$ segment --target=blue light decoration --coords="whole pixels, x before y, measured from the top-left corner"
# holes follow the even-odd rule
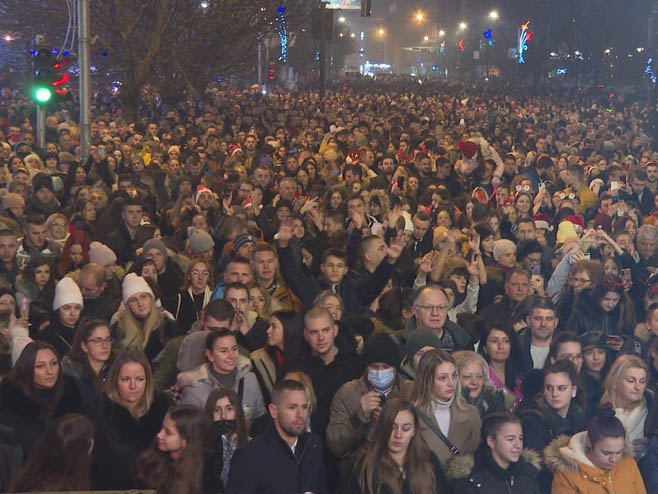
[[[568,70],[566,67],[561,67],[556,69],[556,75],[566,75]]]
[[[483,33],[484,38],[488,40],[492,39],[492,29],[490,28]]]
[[[436,72],[438,68],[436,64],[435,64],[433,65],[432,66],[432,71],[435,72]]]
[[[445,41],[442,41],[440,45],[440,53],[443,54],[445,53],[445,45],[446,47]]]
[[[280,39],[281,52],[278,61],[286,63],[287,61],[287,53],[288,39],[287,24],[286,19],[284,15],[285,7],[281,6],[277,9],[278,14],[274,18],[275,23],[275,28]]]
[[[527,44],[532,38],[534,32],[528,30],[530,22],[530,19],[521,25],[521,29],[518,42],[518,60],[519,64],[525,64],[525,57],[524,53],[528,48]]]
[[[658,77],[654,74],[652,67],[653,63],[653,57],[649,57],[646,63],[645,69],[644,72],[645,77],[648,77],[651,82],[655,85],[658,81]]]

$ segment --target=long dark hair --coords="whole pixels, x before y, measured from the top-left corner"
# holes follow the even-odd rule
[[[510,354],[505,364],[505,382],[507,387],[512,390],[515,388],[516,379],[520,377],[520,351],[518,347],[517,339],[512,328],[505,324],[499,322],[484,326],[484,330],[481,336],[478,352],[486,359],[489,364],[490,358],[486,351],[486,344],[488,337],[493,330],[497,330],[503,332],[508,337],[510,344]]]
[[[419,494],[428,494],[436,492],[436,481],[431,460],[431,451],[420,436],[418,415],[413,405],[409,402],[394,396],[386,402],[375,428],[372,441],[366,444],[358,454],[356,472],[361,492],[371,494],[377,494],[382,491],[382,487],[386,486],[393,494],[400,494],[402,485],[402,477],[398,466],[390,454],[389,442],[397,414],[405,410],[413,416],[415,433],[409,444],[404,461],[404,470],[411,488],[410,491]]]
[[[90,451],[92,447],[94,430],[92,422],[81,414],[72,413],[63,416],[50,426],[31,452],[25,464],[19,472],[9,488],[9,492],[58,491],[85,491],[90,489]]]
[[[214,411],[217,400],[224,397],[228,398],[235,411],[237,443],[238,447],[244,445],[248,440],[248,433],[243,410],[240,399],[235,391],[229,388],[220,387],[214,389],[208,396],[204,409],[205,415],[209,423],[214,422]],[[210,440],[215,439],[209,437]]]
[[[158,447],[158,439],[154,439],[150,447],[138,457],[137,464],[138,478],[146,487],[153,488],[162,493],[183,494],[196,494],[201,492],[202,471],[204,462],[203,453],[204,438],[208,428],[205,414],[200,408],[193,406],[177,406],[170,409],[167,415],[175,423],[179,436],[186,441],[181,457],[176,461],[171,458],[170,454],[160,451]]]
[[[26,346],[14,366],[8,374],[7,378],[17,384],[28,397],[35,399],[34,372],[36,359],[37,355],[40,350],[51,350],[61,364],[61,359],[56,349],[48,343],[36,340],[30,343]],[[53,393],[51,397],[51,402],[43,405],[54,407],[61,399],[63,387],[63,373],[60,366],[56,382],[52,389]]]
[[[302,346],[302,328],[303,324],[300,316],[296,312],[287,310],[280,310],[273,313],[270,317],[276,317],[281,323],[284,331],[284,344],[283,348],[284,362],[288,363],[292,362],[298,357],[301,352]]]
[[[109,324],[104,320],[96,318],[85,318],[77,325],[71,350],[68,355],[71,360],[84,364],[89,365],[88,355],[82,348],[82,343],[88,344],[88,339],[95,330],[100,327],[107,327],[111,335],[111,330]],[[111,365],[113,358],[113,354],[111,353],[107,363],[108,366]]]

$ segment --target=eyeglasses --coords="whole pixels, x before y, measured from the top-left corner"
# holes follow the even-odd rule
[[[108,345],[112,343],[112,336],[105,338],[100,338],[100,337],[88,339],[87,342],[100,346],[101,345]]]
[[[200,271],[195,269],[196,270],[192,270],[191,273],[194,276],[198,276],[201,274],[205,277],[209,276],[210,272],[207,270]]]
[[[427,312],[445,312],[449,310],[450,306],[446,305],[418,305],[418,304],[414,306],[416,307]]]

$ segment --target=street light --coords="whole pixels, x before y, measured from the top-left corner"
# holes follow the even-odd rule
[[[425,14],[421,11],[420,10],[416,12],[415,17],[416,21],[419,23],[423,22],[425,18]]]
[[[383,37],[385,34],[385,29],[380,27],[377,32],[380,37]]]
[[[494,10],[489,13],[489,17],[494,20],[498,19],[499,17],[498,11]]]
[[[346,18],[344,16],[340,16],[338,19],[339,24],[340,23],[344,23],[346,22]]]
[[[462,20],[459,24],[459,28],[462,30],[465,30],[467,28],[467,24],[463,21]]]
[[[424,39],[425,42],[429,41],[429,36],[427,35],[425,35],[423,39]]]
[[[444,30],[440,30],[439,32],[439,36],[443,36],[445,35],[445,31]]]

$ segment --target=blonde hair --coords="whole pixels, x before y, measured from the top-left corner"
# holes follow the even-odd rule
[[[461,380],[461,376],[463,369],[474,363],[476,363],[480,365],[482,369],[484,377],[484,387],[494,389],[494,383],[489,379],[488,365],[483,356],[474,351],[466,350],[462,350],[453,353],[453,357],[455,361],[458,374]]]
[[[411,397],[411,401],[417,409],[427,415],[433,415],[432,407],[433,393],[435,378],[435,371],[438,366],[444,363],[452,363],[457,371],[457,367],[455,359],[449,354],[442,350],[429,350],[423,356],[420,361],[414,382]],[[461,383],[459,377],[456,381],[456,386],[453,404],[461,411],[467,410],[467,404],[461,394]]]
[[[286,372],[284,379],[296,381],[302,384],[307,391],[310,404],[309,414],[313,413],[317,408],[317,399],[312,382],[310,378],[307,374],[303,372],[298,370]]]
[[[109,371],[105,387],[105,393],[111,401],[127,408],[120,396],[118,390],[118,379],[120,371],[125,364],[132,363],[136,363],[142,366],[144,370],[146,378],[146,384],[144,393],[135,407],[131,410],[129,410],[133,417],[140,418],[147,414],[153,402],[154,392],[153,381],[151,367],[147,359],[142,352],[132,350],[128,350],[121,353],[115,360]]]
[[[619,356],[614,362],[604,382],[604,391],[599,404],[610,403],[613,408],[619,408],[620,405],[617,394],[617,386],[625,377],[627,371],[632,368],[644,369],[647,379],[649,375],[648,367],[645,361],[635,355],[625,354]],[[645,404],[644,397],[637,405]]]

